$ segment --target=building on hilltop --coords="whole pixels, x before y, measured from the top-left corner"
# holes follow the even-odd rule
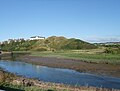
[[[34,40],[45,39],[45,37],[37,36],[33,36],[29,38],[31,39],[29,40]]]

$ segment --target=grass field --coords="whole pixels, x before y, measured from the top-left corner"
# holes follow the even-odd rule
[[[120,64],[120,54],[109,54],[103,53],[103,50],[97,49],[92,49],[94,50],[90,49],[92,50],[78,50],[64,51],[59,51],[53,52],[49,51],[43,52],[32,52],[31,55],[33,56],[48,57],[50,57],[63,58],[68,59],[75,59],[84,61],[88,62],[101,63],[116,64]]]

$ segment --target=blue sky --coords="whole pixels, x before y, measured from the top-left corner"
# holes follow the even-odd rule
[[[35,35],[45,36],[46,37],[54,35],[59,36],[64,36],[70,38],[77,38],[85,40],[91,42],[95,42],[116,41],[120,41],[120,0],[0,0],[0,41],[6,40],[10,38],[28,38]]]

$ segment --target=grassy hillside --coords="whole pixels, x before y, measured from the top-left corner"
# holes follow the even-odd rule
[[[69,39],[66,38],[61,36],[62,37],[52,36],[45,39],[41,40],[27,40],[15,41],[5,42],[5,43],[0,45],[3,51],[27,51],[31,50],[40,51],[45,51],[49,50],[53,51],[58,50],[69,50],[73,49],[71,50],[75,49],[73,50],[78,49],[91,49],[96,48],[96,46],[87,42],[83,41],[82,40],[73,38]]]
[[[91,49],[96,48],[96,46],[92,44],[88,43],[78,39],[73,38],[69,39],[65,38],[66,37],[62,37],[50,36],[52,37],[48,37],[48,38],[44,40],[40,40],[36,42],[37,43],[32,46],[33,49],[31,50],[36,50],[40,51],[45,50],[53,50],[51,51],[60,50],[64,50],[79,49]]]

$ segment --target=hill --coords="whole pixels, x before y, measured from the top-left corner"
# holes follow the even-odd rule
[[[35,40],[28,40],[14,41],[6,42],[0,45],[2,49],[2,50],[7,51],[26,51],[30,50],[41,51],[45,51],[49,50],[53,51],[58,50],[69,50],[84,49],[91,49],[96,48],[96,46],[87,42],[83,41],[79,39],[72,38],[68,39],[62,36],[58,37],[56,36],[52,36],[45,39]]]

